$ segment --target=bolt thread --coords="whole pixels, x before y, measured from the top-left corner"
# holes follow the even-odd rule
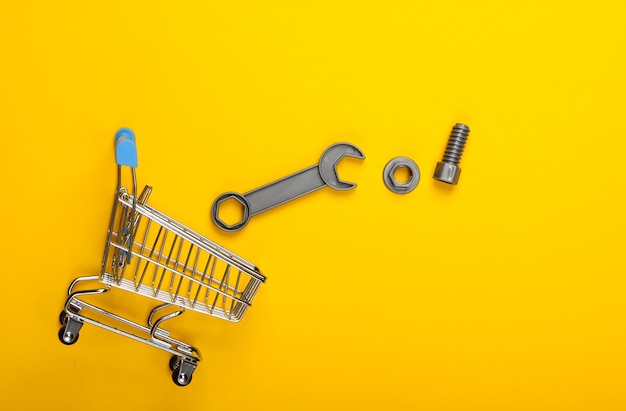
[[[449,163],[455,165],[459,164],[470,130],[466,124],[457,123],[452,129],[442,161],[445,163]]]

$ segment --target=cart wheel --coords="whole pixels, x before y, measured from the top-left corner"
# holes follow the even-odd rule
[[[177,367],[179,361],[179,357],[175,355],[174,355],[170,358],[169,363],[169,367],[171,371],[174,371]]]
[[[61,311],[59,316],[59,320],[61,325],[65,325],[66,314],[65,311]]]
[[[59,340],[64,344],[67,345],[71,345],[77,342],[79,335],[79,334],[66,333],[65,328],[66,327],[61,327],[58,333]]]
[[[192,379],[192,375],[188,375],[184,373],[179,373],[179,371],[180,367],[176,367],[173,371],[172,375],[172,379],[174,383],[178,386],[186,386],[190,383]]]

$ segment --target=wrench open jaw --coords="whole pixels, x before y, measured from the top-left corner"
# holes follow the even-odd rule
[[[318,164],[312,166],[283,178],[243,194],[228,192],[221,195],[215,200],[212,206],[211,215],[213,221],[220,228],[227,231],[237,231],[245,227],[251,217],[262,212],[319,189],[326,186],[339,190],[347,190],[355,188],[356,184],[339,179],[337,171],[337,164],[346,156],[362,159],[366,159],[364,153],[352,143],[336,143],[327,148],[322,155]],[[243,205],[243,220],[234,224],[228,224],[219,217],[219,208],[221,204],[232,198]]]
[[[337,168],[338,163],[345,157],[347,156],[360,159],[365,159],[364,153],[357,147],[349,143],[336,143],[327,148],[322,155],[319,164],[319,172],[321,177],[326,184],[331,187],[338,190],[348,190],[356,187],[356,183],[349,182],[339,179]]]

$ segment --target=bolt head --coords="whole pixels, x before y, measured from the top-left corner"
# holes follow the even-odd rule
[[[457,184],[461,173],[461,168],[456,165],[448,163],[442,162],[438,162],[434,173],[433,178],[448,184],[455,185]]]

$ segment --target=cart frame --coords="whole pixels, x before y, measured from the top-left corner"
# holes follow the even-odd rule
[[[100,275],[77,277],[69,286],[66,300],[60,319],[62,326],[59,332],[59,340],[66,345],[74,344],[84,323],[88,323],[165,351],[172,355],[169,363],[174,383],[180,386],[188,385],[201,358],[198,348],[171,337],[170,332],[162,328],[163,323],[179,316],[188,309],[236,323],[242,319],[260,286],[267,279],[256,266],[157,210],[146,204],[153,188],[146,186],[137,198],[136,193],[137,182],[135,170],[137,161],[134,133],[129,129],[120,129],[115,136],[117,171],[117,185],[104,250]],[[113,287],[156,300],[160,303],[152,309],[144,326],[93,304],[93,296],[109,292]],[[122,166],[130,167],[132,182],[132,194],[122,185]]]

